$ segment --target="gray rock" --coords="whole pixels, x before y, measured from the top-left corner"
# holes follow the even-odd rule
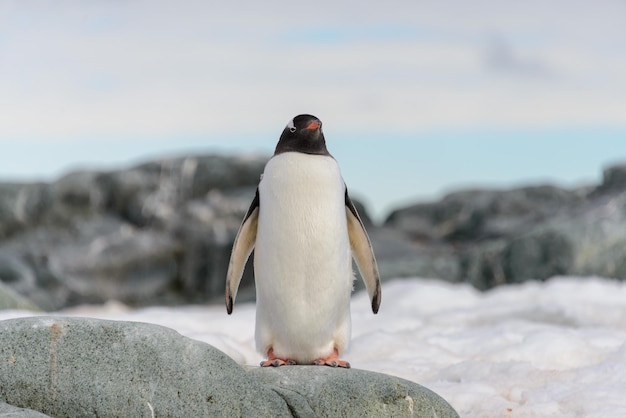
[[[9,252],[0,252],[0,280],[17,292],[26,294],[30,290],[36,286],[37,277],[31,267],[17,255]]]
[[[256,186],[228,190],[211,190],[202,200],[196,199],[188,201],[177,220],[169,225],[169,229],[180,241],[183,249],[180,261],[180,275],[182,290],[186,300],[200,303],[213,298],[223,300],[224,282],[233,242],[241,222],[254,196]],[[244,273],[240,289],[244,291],[238,296],[238,300],[244,301],[252,299],[246,297],[254,283],[251,268]],[[206,280],[209,276],[213,280]]]
[[[27,297],[46,310],[53,310],[79,303],[101,303],[111,299],[138,305],[161,302],[157,297],[165,294],[177,279],[180,245],[171,235],[163,231],[139,228],[108,215],[93,215],[86,217],[77,217],[63,225],[40,227],[21,233],[0,245],[0,277],[18,292]]]
[[[626,191],[597,198],[591,201],[575,212],[563,214],[529,231],[528,235],[533,237],[549,232],[560,235],[559,241],[552,240],[554,256],[550,258],[554,266],[559,263],[567,265],[567,274],[583,276],[596,275],[615,278],[626,279]],[[570,263],[562,263],[569,258]]]
[[[451,418],[459,416],[446,401],[433,392],[410,381],[382,374],[362,370],[348,369],[337,369],[315,366],[288,366],[277,368],[250,368],[249,372],[282,396],[286,401],[295,417],[428,417]]]
[[[384,280],[395,278],[416,277],[438,278],[451,281],[455,281],[459,275],[459,261],[456,253],[446,246],[436,245],[428,246],[412,241],[401,231],[387,227],[379,227],[371,225],[367,230],[374,249],[381,277]],[[364,288],[362,281],[358,279],[355,283],[355,290],[359,290]]]
[[[115,172],[79,171],[67,174],[52,184],[0,184],[0,278],[8,285],[46,310],[55,310],[80,303],[101,303],[111,298],[131,305],[192,303],[205,301],[222,295],[224,277],[233,240],[242,218],[254,194],[266,157],[230,157],[213,155],[162,159]],[[251,283],[251,273],[247,273],[243,285]]]
[[[212,190],[230,190],[257,184],[267,158],[262,156],[236,157],[210,155],[169,158],[148,162],[126,170],[106,174],[100,177],[100,182],[111,190],[108,205],[109,210],[131,223],[140,226],[151,226],[168,224],[177,220],[179,211],[188,201],[205,197]]]
[[[626,190],[626,163],[624,163],[611,166],[606,168],[603,172],[603,179],[602,184],[598,186],[596,192],[604,193],[614,191],[622,191]]]
[[[473,284],[480,289],[487,289],[504,283],[516,283],[528,280],[543,280],[560,275],[574,275],[584,277],[592,275],[626,279],[626,192],[597,197],[577,207],[565,210],[529,227],[524,231],[505,239],[487,241],[469,246],[459,252],[461,260],[461,273],[465,280]]]
[[[0,252],[0,278],[15,291],[37,305],[44,310],[55,310],[66,306],[71,299],[71,292],[63,282],[49,271],[47,255],[38,252],[30,253],[22,253],[10,249],[2,248]]]
[[[0,401],[21,408],[28,408],[56,417],[181,416],[204,416],[307,417],[312,416],[375,417],[381,416],[450,417],[458,416],[446,401],[427,389],[406,380],[366,371],[307,366],[244,369],[223,353],[209,345],[183,337],[175,331],[155,325],[79,318],[37,317],[7,320],[0,323]]]
[[[51,184],[0,184],[0,281],[45,310],[55,310],[82,303],[99,303],[109,299],[117,299],[129,305],[200,303],[223,298],[224,278],[234,237],[251,200],[267,158],[207,155],[160,159],[117,171],[80,171],[67,174]],[[623,231],[626,207],[621,195],[626,192],[626,163],[606,168],[600,186],[568,190],[552,186],[521,187],[510,190],[468,190],[449,194],[439,201],[414,205],[394,211],[382,227],[372,224],[362,203],[355,201],[365,223],[377,257],[382,279],[402,277],[435,277],[454,282],[469,282],[481,289],[531,279],[542,279],[561,274],[607,275],[626,280],[626,251],[621,238],[613,231]],[[252,269],[247,267],[240,287],[239,300],[248,301],[255,297]],[[357,279],[355,288],[362,289],[361,281]]]
[[[153,230],[142,230],[114,218],[98,217],[81,222],[74,239],[49,250],[47,257],[50,270],[56,277],[61,277],[64,283],[72,293],[84,301],[102,302],[113,299],[128,303],[141,304],[152,300],[174,282],[177,274],[177,255],[181,246],[168,234]]]
[[[67,174],[58,179],[52,186],[54,197],[54,209],[55,215],[62,219],[67,220],[78,214],[85,215],[104,210],[112,194],[111,188],[107,186],[105,179],[106,174],[96,171],[75,171]]]
[[[574,259],[572,245],[559,229],[542,230],[539,226],[586,203],[586,194],[580,190],[569,191],[551,186],[537,186],[505,190],[471,190],[451,193],[438,202],[416,205],[393,212],[386,221],[386,227],[403,231],[415,244],[425,248],[412,261],[394,264],[395,269],[401,269],[401,275],[440,278],[453,282],[469,282],[481,290],[508,283],[514,283],[530,279],[542,279],[569,272]]]
[[[541,230],[528,234],[524,234],[510,241],[506,246],[502,254],[503,271],[506,283],[515,283],[533,279],[544,280],[551,277],[572,273],[575,256],[575,243],[570,240],[565,231],[549,230]]]
[[[460,250],[457,250],[457,254],[460,260],[460,276],[462,280],[471,284],[475,287],[481,290],[486,290],[496,286],[502,285],[507,283],[507,278],[504,272],[502,257],[503,252],[507,242],[505,239],[499,240],[492,240]]]
[[[26,228],[30,225],[39,223],[46,215],[52,204],[52,193],[50,185],[42,183],[24,184],[8,183],[6,184],[0,184],[0,240],[4,239]]]
[[[33,302],[15,292],[12,288],[6,285],[0,280],[0,310],[7,309],[25,310],[36,311],[40,311],[40,308],[36,306]]]
[[[506,190],[470,190],[451,193],[438,202],[415,205],[392,212],[384,225],[402,230],[418,241],[448,241],[463,242],[504,237],[514,235],[523,231],[529,226],[558,212],[564,208],[580,204],[585,201],[585,195],[577,191],[570,191],[552,186],[535,186]]]
[[[52,418],[48,415],[46,415],[39,412],[28,409],[20,408],[1,402],[0,403],[0,418]]]
[[[590,187],[568,190],[550,186],[525,187],[509,190],[470,190],[449,194],[438,202],[415,205],[394,211],[386,221],[386,227],[402,231],[421,251],[412,261],[405,260],[392,266],[402,274],[424,276],[433,271],[437,277],[454,282],[469,282],[481,290],[508,283],[517,283],[527,280],[543,280],[560,275],[597,275],[626,279],[626,165],[618,165],[605,169],[603,183],[596,188]],[[440,269],[434,268],[434,260],[438,260]]]
[[[186,338],[167,328],[147,324],[72,318],[37,317],[0,321],[0,401],[19,407],[32,409],[56,417],[178,416],[182,417],[203,416],[290,416],[286,402],[270,388],[266,387],[222,352],[206,344]]]

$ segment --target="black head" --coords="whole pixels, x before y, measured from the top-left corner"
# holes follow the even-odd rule
[[[275,155],[286,152],[298,152],[310,154],[326,155],[330,155],[327,149],[322,129],[322,123],[319,119],[311,115],[303,114],[295,117],[287,124],[281,135],[275,150]]]

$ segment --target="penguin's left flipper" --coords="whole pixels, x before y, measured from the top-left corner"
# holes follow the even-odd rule
[[[257,188],[256,194],[242,222],[234,242],[232,250],[226,278],[225,300],[228,315],[232,313],[234,303],[246,263],[255,245],[257,233],[259,206],[259,193]]]
[[[345,197],[345,202],[349,237],[352,254],[363,279],[371,301],[372,312],[377,313],[381,302],[381,287],[378,269],[371,243],[363,224],[353,203],[350,198],[346,188]]]

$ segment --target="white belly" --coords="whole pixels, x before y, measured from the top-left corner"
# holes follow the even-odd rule
[[[349,303],[353,277],[345,208],[345,187],[336,161],[330,157],[290,152],[276,155],[268,162],[259,186],[260,207],[254,261],[257,301],[256,340],[258,349],[264,355],[271,346],[276,356],[295,360],[299,363],[305,363],[330,354],[336,346],[340,351],[346,348],[350,333],[350,318]]]

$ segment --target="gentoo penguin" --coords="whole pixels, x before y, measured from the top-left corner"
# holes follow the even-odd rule
[[[293,118],[283,130],[273,156],[265,167],[254,198],[244,218],[234,242],[227,274],[225,295],[227,312],[231,314],[246,261],[254,248],[254,272],[256,288],[256,323],[255,336],[257,349],[268,358],[260,366],[279,366],[287,364],[309,364],[350,367],[349,362],[339,359],[339,355],[347,348],[351,332],[350,299],[354,277],[352,266],[353,256],[364,280],[371,302],[372,312],[377,313],[381,299],[381,289],[378,269],[370,241],[354,205],[349,196],[338,165],[327,149],[321,121],[312,115],[303,114]]]

